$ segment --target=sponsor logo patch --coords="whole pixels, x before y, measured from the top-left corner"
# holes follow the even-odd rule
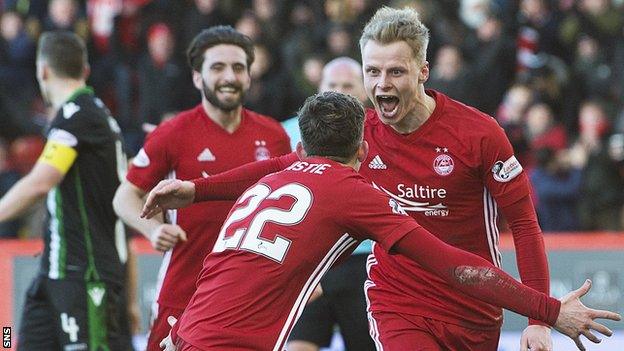
[[[509,182],[521,173],[523,169],[521,165],[517,159],[513,155],[505,161],[497,161],[493,166],[491,171],[492,171],[494,179],[499,182]]]

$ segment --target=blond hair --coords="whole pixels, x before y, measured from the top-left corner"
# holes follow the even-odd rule
[[[371,40],[384,44],[388,44],[399,41],[404,41],[411,47],[414,57],[423,63],[426,59],[426,52],[429,40],[429,30],[419,19],[418,12],[411,8],[398,9],[387,7],[381,7],[364,27],[359,43],[362,50],[367,42]]]

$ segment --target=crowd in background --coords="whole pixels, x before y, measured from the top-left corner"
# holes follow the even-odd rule
[[[494,116],[506,131],[518,157],[532,181],[539,220],[544,231],[622,231],[624,195],[624,0],[422,0],[418,1],[318,0],[0,0],[0,197],[33,165],[43,146],[41,136],[48,111],[37,89],[35,58],[37,36],[45,30],[70,29],[85,39],[89,47],[91,71],[89,83],[112,110],[122,129],[129,154],[136,154],[146,133],[163,120],[198,103],[201,97],[192,85],[190,70],[185,61],[185,50],[191,40],[202,28],[226,23],[252,38],[256,45],[256,61],[251,68],[252,84],[244,106],[282,121],[292,116],[305,99],[317,91],[324,62],[343,55],[360,60],[358,41],[362,27],[380,5],[415,7],[432,33],[427,57],[432,71],[427,86]],[[41,214],[36,213],[23,220],[0,225],[0,237],[40,235]]]

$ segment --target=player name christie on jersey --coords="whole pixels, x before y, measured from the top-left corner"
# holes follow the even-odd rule
[[[324,164],[310,163],[302,161],[298,161],[289,166],[286,170],[298,171],[306,173],[317,174],[322,175],[324,171],[330,168],[332,166],[329,164]]]

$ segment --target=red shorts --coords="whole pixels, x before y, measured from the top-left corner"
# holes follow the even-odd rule
[[[184,310],[182,309],[172,308],[160,305],[158,307],[158,313],[155,319],[152,323],[148,339],[147,347],[146,351],[161,351],[162,349],[159,345],[162,339],[164,339],[169,333],[171,328],[167,321],[167,316],[173,316],[178,320],[182,314]]]
[[[500,333],[500,329],[492,330],[479,330],[465,328],[457,325],[418,316],[411,316],[393,313],[382,313],[374,312],[369,314],[369,321],[370,333],[376,345],[378,350],[391,351],[413,350],[418,351],[497,351]]]

